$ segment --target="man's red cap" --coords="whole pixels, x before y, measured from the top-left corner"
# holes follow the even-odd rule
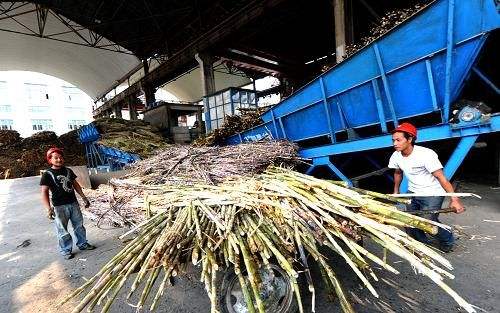
[[[51,164],[50,162],[51,156],[53,153],[57,153],[61,155],[63,154],[62,150],[61,148],[53,147],[46,152],[46,159],[49,164]]]
[[[405,123],[407,122],[401,124],[390,133],[401,132],[405,132],[409,134],[414,137],[417,137],[417,130],[415,126],[409,123]]]

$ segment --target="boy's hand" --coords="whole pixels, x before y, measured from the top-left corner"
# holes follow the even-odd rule
[[[47,208],[47,216],[50,220],[54,220],[55,218],[55,213],[53,208],[51,206],[48,210]]]

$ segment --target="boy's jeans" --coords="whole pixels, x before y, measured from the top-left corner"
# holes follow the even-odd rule
[[[77,241],[76,245],[80,248],[83,247],[87,244],[86,235],[86,230],[83,225],[83,217],[77,202],[74,203],[60,206],[54,206],[55,216],[55,223],[59,244],[59,249],[62,255],[66,255],[72,252],[73,241],[71,236],[67,229],[69,220],[71,222]]]
[[[444,197],[413,197],[409,206],[408,204],[408,209],[412,211],[421,210],[437,210],[441,209]],[[438,234],[434,236],[439,240],[439,245],[446,247],[451,247],[454,243],[454,239],[453,234],[449,231],[438,227]],[[424,231],[414,228],[406,228],[408,234],[418,241],[428,244],[430,244],[429,239]],[[434,221],[439,222],[438,218],[439,214],[433,214],[419,215],[423,217]]]

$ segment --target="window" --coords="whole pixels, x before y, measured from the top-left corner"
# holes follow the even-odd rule
[[[63,94],[64,92],[65,97],[64,99],[65,103],[81,103],[83,100],[83,94],[78,88],[74,87],[62,86]]]
[[[1,106],[7,106],[11,107],[8,104],[8,95],[7,82],[3,81],[0,81],[0,112],[2,112]],[[4,110],[3,112],[5,112]]]
[[[33,84],[25,83],[26,94],[29,106],[43,106],[47,104],[48,102],[49,96],[47,90],[47,85],[37,84]]]
[[[9,105],[0,105],[0,112],[11,112],[11,106]]]
[[[0,119],[0,129],[3,130],[12,130],[13,124],[13,120],[7,119]]]
[[[85,108],[81,107],[77,107],[67,106],[65,108],[66,113],[71,115],[71,117],[77,116],[81,116],[86,115]]]
[[[68,129],[73,130],[75,130],[86,124],[85,120],[68,120]]]
[[[45,113],[49,111],[49,106],[29,106],[29,112],[36,113]]]
[[[33,119],[32,121],[31,119],[32,128],[34,131],[51,130],[53,129],[52,120],[48,119]]]

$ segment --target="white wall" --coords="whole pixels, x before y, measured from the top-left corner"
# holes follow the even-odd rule
[[[33,130],[33,120],[50,120],[52,123],[52,129],[42,129],[45,130],[51,130],[60,135],[71,130],[68,125],[72,121],[78,121],[77,124],[86,124],[92,121],[92,113],[91,111],[93,102],[90,97],[74,86],[64,81],[54,77],[39,73],[19,71],[5,71],[0,73],[0,83],[7,87],[5,88],[0,88],[0,105],[6,105],[10,106],[10,112],[0,111],[0,120],[13,120],[13,129],[18,131],[22,137],[27,137],[38,131]],[[39,100],[30,100],[28,89],[30,88],[35,89],[39,87],[28,87],[26,84],[41,85],[42,95]],[[48,100],[44,95],[48,93]],[[43,107],[29,109],[36,106]],[[42,109],[41,112],[36,112],[38,109]],[[44,110],[44,106],[49,107]]]

